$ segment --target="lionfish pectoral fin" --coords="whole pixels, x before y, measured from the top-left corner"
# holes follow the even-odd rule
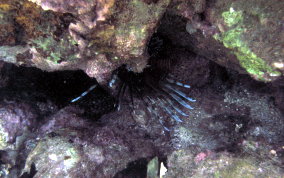
[[[160,124],[161,124],[164,129],[165,130],[169,132],[170,132],[170,129],[168,127],[164,126],[163,122],[159,119]]]
[[[184,101],[179,97],[176,95],[170,92],[168,94],[180,104],[188,109],[195,109],[192,107]]]
[[[134,108],[134,102],[133,91],[132,86],[130,86],[128,87],[130,92],[130,96],[132,107],[133,110]]]
[[[167,77],[166,79],[167,81],[168,82],[172,84],[173,84],[186,88],[190,88],[190,85],[182,83],[178,81],[176,81]],[[174,77],[173,76],[169,74],[170,77]]]
[[[178,94],[178,95],[191,102],[195,102],[196,100],[189,97],[184,93],[183,92],[178,90],[167,84],[164,84],[165,87],[170,90]]]
[[[183,100],[177,95],[170,91],[164,87],[162,87],[162,90],[168,95],[172,97],[170,98],[172,98],[177,102],[183,106],[189,109],[193,109],[193,107],[192,107]]]
[[[120,108],[121,102],[121,98],[124,94],[125,93],[126,85],[124,84],[122,84],[120,88],[119,86],[119,90],[117,96],[116,106],[118,111],[119,111],[121,107]]]
[[[149,108],[151,112],[152,113],[153,113],[158,120],[160,124],[161,124],[164,129],[165,130],[169,132],[170,130],[169,128],[165,126],[161,118],[161,116],[159,116],[159,115],[155,109],[154,109],[152,105],[157,105],[157,104],[153,98],[152,100],[152,98],[148,96],[146,97],[147,99],[150,103]],[[151,109],[150,107],[151,105]]]
[[[177,112],[183,116],[188,117],[186,116],[190,116],[189,115],[185,113],[181,110],[178,108],[174,106],[172,106]]]
[[[163,108],[175,121],[179,122],[183,122],[178,116],[171,111],[170,110],[170,109],[166,107],[164,108]]]
[[[174,111],[175,110],[180,114],[183,116],[189,116],[189,115],[185,113],[177,107],[176,107],[172,101],[167,97],[166,100],[170,105],[173,109],[174,107]]]
[[[165,101],[162,99],[158,98],[158,100],[160,104],[160,105],[163,109],[163,110],[167,112],[165,113],[168,113],[175,121],[179,122],[183,122],[171,109],[167,106],[166,105]]]
[[[71,100],[71,103],[73,103],[79,100],[85,96],[90,92],[96,88],[97,86],[98,85],[93,85],[86,91],[85,91],[79,96]]]

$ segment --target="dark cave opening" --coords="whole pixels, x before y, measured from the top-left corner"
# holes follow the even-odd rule
[[[128,163],[127,168],[117,173],[113,178],[129,178],[127,177],[143,178],[147,177],[147,168],[148,160],[145,158],[144,158]]]
[[[66,71],[46,72],[39,69],[34,68],[30,67],[19,67],[12,64],[7,64],[5,63],[1,70],[1,78],[0,99],[3,100],[21,100],[27,102],[31,104],[38,102],[46,102],[50,101],[55,104],[58,108],[62,108],[69,105],[77,105],[81,108],[83,108],[86,110],[87,116],[99,116],[104,113],[112,110],[110,103],[107,108],[98,108],[102,103],[100,99],[105,99],[106,97],[108,102],[113,102],[112,97],[107,94],[103,89],[98,86],[95,90],[89,93],[85,96],[75,103],[71,103],[71,100],[80,95],[85,91],[92,85],[97,84],[96,80],[87,76],[84,72],[79,70],[73,71]],[[97,103],[93,103],[93,101],[98,101]],[[94,111],[94,113],[90,112]]]
[[[29,67],[18,67],[12,64],[4,64],[1,71],[1,77],[7,79],[5,86],[1,88],[1,98],[14,97],[16,96],[22,99],[32,100],[37,99],[44,99],[37,95],[37,93],[42,93],[58,105],[62,107],[68,104],[71,100],[71,99],[85,90],[92,85],[96,84],[96,80],[90,78],[82,71],[69,71],[49,72],[45,72],[35,68]]]

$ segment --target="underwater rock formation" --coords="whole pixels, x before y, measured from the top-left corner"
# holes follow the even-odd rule
[[[70,0],[38,0],[26,1],[8,0],[0,4],[0,78],[0,177],[41,177],[45,176],[78,177],[145,177],[153,162],[152,173],[157,174],[159,165],[162,161],[168,171],[165,177],[197,176],[234,177],[239,174],[243,176],[280,176],[283,167],[284,107],[284,81],[279,72],[281,72],[282,54],[279,48],[281,40],[280,17],[282,2],[275,3],[271,6],[262,7],[276,1],[225,1],[219,0],[213,1],[197,0],[182,1],[142,0],[116,1],[112,0],[100,1]],[[251,70],[246,67],[254,62]],[[249,5],[256,2],[251,11]],[[273,13],[277,23],[273,23]],[[278,44],[274,38],[279,38]],[[257,13],[264,12],[264,16]]]
[[[230,1],[219,0],[215,1],[197,1],[195,4],[190,1],[177,1],[171,5],[165,16],[162,20],[162,24],[158,30],[161,33],[165,35],[173,41],[175,45],[183,46],[192,51],[224,66],[231,68],[240,72],[250,74],[254,79],[264,81],[271,81],[276,79],[283,75],[283,45],[284,41],[283,36],[283,13],[284,3],[278,0],[270,1],[257,1],[253,0],[245,1]],[[185,18],[180,18],[181,15]]]
[[[1,150],[10,148],[11,149],[19,149],[17,148],[20,145],[16,145],[16,140],[18,136],[24,135],[27,133],[32,131],[37,124],[36,120],[37,116],[33,110],[32,107],[27,104],[23,103],[16,103],[13,101],[5,101],[0,103],[1,112],[0,113],[0,131],[1,129],[0,138],[0,148]]]
[[[183,118],[183,123],[177,123],[167,114],[162,115],[170,132],[165,131],[157,119],[148,115],[142,116],[138,112],[133,113],[128,102],[124,103],[119,111],[115,111],[99,115],[85,117],[84,112],[96,112],[102,109],[95,104],[99,102],[101,106],[108,107],[108,102],[104,103],[99,100],[103,95],[95,97],[98,91],[90,93],[81,99],[80,103],[70,104],[71,99],[81,93],[93,83],[90,79],[77,72],[68,71],[64,73],[47,73],[41,74],[39,70],[13,67],[7,68],[7,64],[2,67],[2,79],[5,79],[5,88],[0,88],[1,99],[26,101],[33,107],[29,111],[36,110],[37,131],[33,134],[40,139],[28,138],[21,150],[13,150],[17,154],[25,152],[24,156],[17,160],[23,164],[28,156],[27,164],[22,172],[23,165],[12,169],[7,165],[16,165],[8,162],[5,155],[12,153],[6,149],[2,150],[1,155],[2,167],[11,175],[29,174],[36,171],[36,176],[51,174],[57,169],[61,175],[67,175],[71,173],[78,175],[84,174],[89,175],[99,174],[102,170],[108,170],[102,176],[107,175],[126,174],[128,163],[143,159],[147,161],[156,155],[163,160],[172,150],[187,149],[195,150],[195,146],[200,148],[196,151],[203,152],[209,151],[218,152],[224,150],[237,154],[245,148],[243,142],[249,139],[257,145],[261,143],[271,145],[268,150],[277,150],[277,159],[282,157],[281,146],[283,142],[283,115],[278,108],[281,108],[281,102],[274,100],[283,89],[278,85],[269,85],[254,81],[247,75],[241,75],[234,71],[228,70],[200,57],[196,56],[187,50],[172,48],[169,57],[180,59],[176,61],[178,65],[172,68],[172,74],[184,82],[188,82],[192,85],[190,90],[186,89],[182,92],[195,97],[199,101],[194,104],[195,109],[190,111],[189,117]],[[42,170],[51,168],[44,163],[54,162],[57,158],[57,164],[44,174]],[[141,104],[137,103],[137,111],[146,111],[145,105]],[[92,148],[96,148],[89,156],[83,153],[88,153]],[[44,149],[44,147],[54,148],[54,152]],[[70,172],[64,171],[65,162]],[[96,160],[101,160],[102,156],[105,161],[97,163]],[[261,158],[253,156],[257,159],[267,159],[261,155]],[[67,152],[64,148],[71,148],[71,151]],[[117,165],[115,169],[109,167],[111,165]],[[130,101],[128,95],[123,99]],[[89,145],[85,151],[83,145]],[[82,168],[82,160],[86,167]],[[50,105],[49,98],[53,101]],[[10,162],[13,157],[8,157]],[[175,174],[172,171],[169,175]],[[68,164],[69,159],[72,164]]]
[[[74,1],[34,0],[35,4],[28,1],[24,1],[20,3],[16,1],[10,1],[0,4],[1,15],[6,17],[2,19],[2,30],[7,28],[7,31],[3,31],[1,41],[3,42],[0,56],[4,56],[2,60],[20,65],[35,66],[43,70],[50,71],[72,69],[82,69],[91,77],[97,78],[97,81],[103,85],[107,83],[111,76],[111,72],[122,64],[127,64],[131,67],[133,71],[141,72],[147,64],[148,57],[146,48],[147,43],[154,31],[159,20],[163,14],[170,1],[159,1],[156,3],[148,3],[140,0],[122,1]],[[10,52],[18,49],[26,49],[20,52],[16,55]],[[16,33],[10,37],[9,29]],[[16,26],[13,20],[16,19]],[[14,39],[16,35],[19,39]]]
[[[174,152],[169,156],[168,163],[168,168],[167,172],[164,177],[168,178],[173,177],[192,177],[196,178],[201,177],[235,177],[239,178],[244,177],[258,177],[262,176],[267,177],[281,177],[282,173],[278,166],[275,166],[276,160],[273,163],[274,157],[266,152],[267,160],[262,160],[260,161],[251,156],[241,157],[237,157],[229,153],[225,152],[221,152],[217,153],[208,151],[201,152],[189,150],[180,150]],[[262,145],[259,145],[259,149],[266,148]]]
[[[44,133],[48,132],[49,134],[45,135],[39,140],[37,145],[33,151],[29,154],[25,167],[22,173],[27,172],[31,169],[33,163],[37,171],[34,177],[50,176],[77,177],[112,177],[118,172],[126,168],[127,164],[141,158],[149,158],[153,156],[157,148],[154,144],[151,139],[145,140],[144,137],[145,132],[138,128],[133,127],[129,124],[129,115],[125,115],[125,112],[121,113],[120,115],[116,114],[116,118],[113,118],[113,124],[104,125],[100,126],[91,121],[77,116],[76,109],[67,108],[50,117],[40,130]],[[71,118],[71,120],[65,119],[63,118],[66,117]],[[156,144],[160,144],[161,137]]]

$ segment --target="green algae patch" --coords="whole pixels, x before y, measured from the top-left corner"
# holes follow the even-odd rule
[[[240,23],[242,23],[243,19],[243,15],[242,11],[236,11],[232,8],[231,7],[229,11],[226,11],[222,13],[222,17],[224,18],[224,22],[230,27],[233,25]]]
[[[4,121],[0,121],[0,149],[2,150],[7,149],[8,145],[8,141],[7,137],[8,139],[8,134],[4,127],[2,126],[3,124],[2,122]]]
[[[223,32],[219,34],[215,34],[213,37],[217,40],[223,43],[226,48],[231,49],[239,61],[240,65],[250,74],[255,78],[259,80],[266,81],[270,79],[265,76],[267,75],[271,77],[276,76],[280,76],[281,74],[280,72],[276,71],[261,58],[259,57],[253,52],[251,50],[247,44],[243,39],[243,35],[246,31],[244,23],[244,13],[241,11],[236,11],[231,7],[229,11],[222,12],[222,15],[224,22],[228,28],[228,29]]]
[[[148,164],[147,167],[147,178],[158,178],[159,166],[159,164],[158,157],[153,158]]]
[[[71,38],[70,36],[67,36],[60,39],[61,40],[56,40],[52,37],[48,37],[44,38],[45,37],[40,37],[36,39],[31,41],[32,44],[42,56],[48,60],[53,62],[56,63],[60,63],[60,61],[73,60],[77,59],[78,50],[76,41]]]
[[[231,165],[222,170],[219,170],[217,174],[213,175],[217,178],[218,177],[229,177],[242,178],[244,177],[249,178],[253,178],[260,174],[259,167],[256,165],[255,160],[248,159],[244,159],[244,158],[242,159],[236,159],[232,161]]]

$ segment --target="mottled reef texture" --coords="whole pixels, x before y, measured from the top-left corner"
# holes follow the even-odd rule
[[[95,77],[102,85],[106,84],[110,77],[112,71],[122,64],[128,64],[134,71],[141,72],[147,63],[148,55],[146,49],[146,45],[154,31],[168,4],[169,0],[148,3],[140,0],[122,1],[108,0],[104,1],[94,0],[77,0],[73,1],[65,0],[44,0],[24,1],[10,0],[0,3],[1,29],[1,60],[21,65],[34,66],[43,70],[50,71],[73,69],[82,69],[91,77]]]
[[[177,1],[172,3],[158,30],[160,32],[172,40],[176,45],[185,47],[222,65],[233,69],[243,73],[247,73],[257,80],[270,81],[279,78],[283,72],[283,57],[284,53],[283,48],[284,41],[283,22],[283,10],[284,2],[277,0],[268,1],[262,0],[244,0],[238,1],[230,0],[226,1],[222,0],[212,0],[207,1],[203,0],[197,1]]]
[[[160,171],[160,163],[164,164],[167,170],[164,177],[267,177],[283,177],[284,151],[284,107],[283,48],[284,40],[283,36],[284,6],[283,1],[247,0],[191,0],[187,1],[137,0],[120,1],[110,0],[9,0],[0,2],[0,177],[144,177],[154,175]],[[182,107],[182,102],[173,105],[189,116],[180,116],[183,122],[177,122],[173,114],[166,112],[171,102],[177,103],[165,87],[169,86],[163,73],[172,79],[190,85],[190,88],[177,86],[178,91],[197,100],[191,103],[192,110]],[[98,86],[75,102],[70,102],[93,85]],[[161,102],[166,96],[172,98],[170,102]],[[124,68],[117,70],[122,64],[127,64]],[[122,87],[137,85],[138,88]],[[120,96],[113,93],[125,93]]]

